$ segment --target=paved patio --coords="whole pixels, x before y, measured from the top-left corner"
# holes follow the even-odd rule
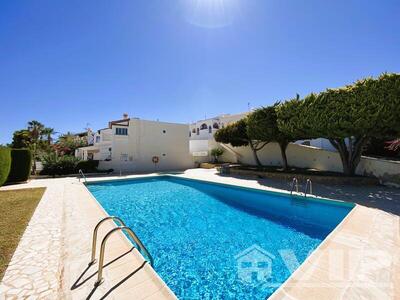
[[[105,269],[105,283],[94,289],[97,265],[89,267],[92,230],[97,221],[104,217],[105,213],[88,191],[76,178],[34,180],[22,185],[2,187],[1,190],[6,189],[46,186],[47,189],[32,218],[25,232],[0,285],[0,299],[8,299],[28,297],[50,299],[104,299],[175,299],[174,295],[148,264],[144,264],[143,257],[130,244],[123,234],[119,234],[111,238],[106,259],[110,263]],[[298,269],[292,275],[271,298],[278,299],[398,299],[400,295],[400,190],[386,187],[360,187],[315,185],[314,189],[317,195],[332,198],[355,202],[359,204]],[[268,190],[288,190],[289,184],[266,179],[251,179],[218,175],[214,170],[192,169],[175,176],[186,177]],[[88,178],[89,181],[113,179],[120,177]],[[112,226],[109,222],[98,236],[102,236]]]

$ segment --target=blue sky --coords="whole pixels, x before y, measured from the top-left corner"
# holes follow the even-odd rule
[[[366,76],[375,76],[385,71],[400,72],[400,6],[398,1],[349,1],[221,0],[107,1],[41,0],[23,1],[1,0],[0,6],[0,143],[10,142],[13,131],[25,127],[28,121],[36,119],[60,132],[84,130],[88,122],[93,129],[104,128],[109,120],[120,118],[123,112],[141,118],[185,123],[223,113],[235,113],[247,110],[248,101],[252,107],[271,104],[278,100],[288,99],[298,93],[303,96],[311,92],[317,92],[329,87],[336,87]]]

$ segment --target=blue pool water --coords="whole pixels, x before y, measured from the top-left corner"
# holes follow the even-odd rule
[[[88,188],[95,197],[109,214],[121,217],[137,234],[154,258],[156,271],[180,299],[265,299],[275,291],[351,210],[352,206],[332,202],[300,199],[278,194],[165,176],[163,177],[88,184]]]

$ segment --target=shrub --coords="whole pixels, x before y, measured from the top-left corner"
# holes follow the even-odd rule
[[[26,181],[29,177],[31,169],[32,159],[32,155],[30,149],[11,149],[11,167],[10,172],[8,176],[7,182],[17,182]]]
[[[220,148],[213,148],[211,151],[211,156],[215,157],[214,158],[214,162],[217,163],[218,163],[218,159],[220,155],[221,156],[224,152],[224,149]]]
[[[76,172],[76,168],[79,161],[79,159],[73,156],[68,156],[66,155],[62,156],[58,156],[56,153],[52,152],[46,155],[42,156],[43,169],[40,174],[47,175],[63,175],[72,174]]]
[[[387,138],[371,138],[371,139],[368,143],[363,154],[363,155],[368,156],[375,156],[389,158],[394,158],[399,156],[400,154],[400,146],[397,150],[396,147],[389,147],[392,143],[393,139]]]
[[[96,172],[99,164],[99,161],[97,160],[88,160],[86,161],[79,161],[76,168],[78,172],[79,168],[80,169],[84,172]]]
[[[2,186],[5,182],[6,181],[10,171],[11,163],[11,153],[10,148],[0,147],[0,186]]]

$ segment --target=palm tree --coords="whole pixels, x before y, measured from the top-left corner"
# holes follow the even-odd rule
[[[30,132],[32,140],[35,142],[36,142],[41,138],[43,129],[44,129],[44,125],[41,123],[35,120],[31,120],[33,121],[28,122],[28,131]]]
[[[43,136],[45,136],[47,140],[47,143],[50,145],[53,139],[52,136],[53,135],[57,133],[55,132],[54,128],[46,127],[44,128],[43,128],[42,132],[41,132]]]
[[[28,122],[28,130],[30,134],[31,138],[31,147],[33,159],[32,172],[34,175],[36,172],[36,162],[38,154],[38,144],[42,137],[42,132],[44,128],[43,124],[35,120],[31,120],[33,121]]]

